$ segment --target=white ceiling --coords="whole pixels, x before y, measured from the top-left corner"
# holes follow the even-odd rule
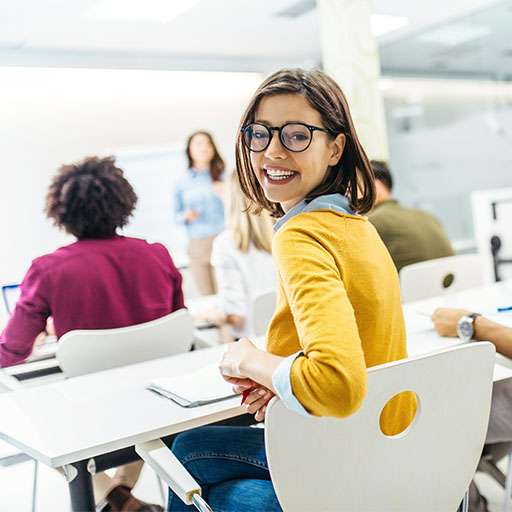
[[[198,0],[197,5],[167,24],[144,21],[99,21],[85,18],[84,13],[99,0],[0,0],[0,65],[94,67],[168,69],[189,69],[224,71],[257,71],[265,73],[284,66],[313,66],[321,63],[321,54],[318,16],[315,8],[296,18],[278,17],[277,13],[302,0]],[[429,27],[435,26],[494,3],[490,0],[372,0],[374,13],[409,17],[410,25],[378,38],[379,45],[386,45]]]

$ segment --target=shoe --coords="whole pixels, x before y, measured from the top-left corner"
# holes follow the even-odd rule
[[[151,504],[140,500],[136,498],[132,495],[131,495],[124,504],[122,508],[121,507],[121,512],[163,512],[164,510],[162,506],[155,504]]]

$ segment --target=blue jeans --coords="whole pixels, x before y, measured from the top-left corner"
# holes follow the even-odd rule
[[[208,426],[184,432],[175,439],[172,451],[199,484],[204,498],[215,512],[282,512],[271,481],[265,453],[263,429],[246,427]],[[190,512],[196,508],[192,505],[187,506],[169,489],[168,512]]]

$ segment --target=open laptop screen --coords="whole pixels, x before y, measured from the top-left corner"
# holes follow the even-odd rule
[[[2,290],[3,296],[7,311],[10,315],[14,309],[21,292],[20,286],[18,283],[13,285],[3,285]]]

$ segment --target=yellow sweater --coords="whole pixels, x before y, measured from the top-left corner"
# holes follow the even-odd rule
[[[302,350],[305,354],[296,359],[291,369],[291,383],[294,395],[309,413],[319,416],[345,417],[353,413],[359,408],[366,393],[366,368],[406,357],[406,338],[397,273],[389,254],[373,227],[364,217],[342,214],[332,210],[316,210],[299,214],[286,221],[273,238],[273,253],[278,275],[277,306],[267,334],[267,350],[277,355],[288,356]],[[381,427],[386,434],[391,435],[399,432],[408,425],[414,415],[415,405],[414,395],[405,392],[386,407],[381,418]]]

